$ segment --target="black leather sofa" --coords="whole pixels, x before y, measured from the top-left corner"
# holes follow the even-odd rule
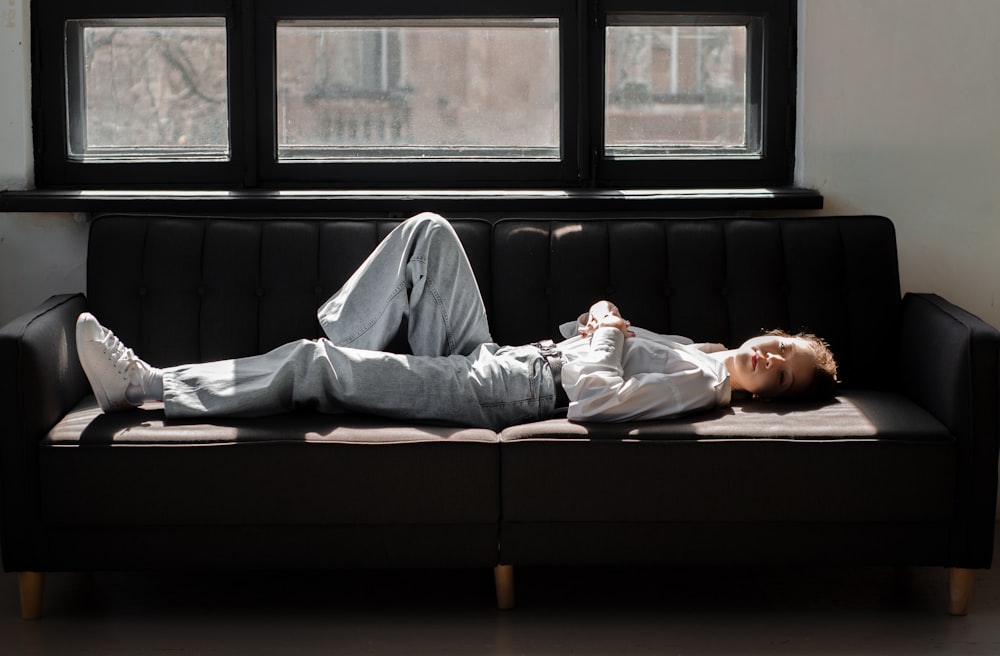
[[[388,220],[109,216],[96,217],[90,231],[87,294],[57,296],[0,329],[0,477],[3,565],[20,574],[23,615],[39,616],[44,572],[173,569],[197,570],[370,567],[495,567],[499,605],[512,606],[515,565],[895,564],[951,567],[952,613],[966,611],[972,570],[991,566],[996,508],[998,437],[998,331],[934,294],[900,294],[893,224],[880,217],[670,219],[650,218],[455,220],[487,303],[496,340],[515,345],[555,335],[557,326],[600,298],[612,298],[636,326],[734,345],[766,328],[808,329],[828,339],[839,359],[842,383],[835,401],[794,406],[735,398],[733,406],[672,421],[591,425],[553,419],[502,431],[404,424],[374,417],[299,413],[254,420],[169,423],[156,404],[123,414],[101,415],[75,356],[74,323],[79,312],[90,310],[156,366],[253,354],[295,339],[321,336],[314,312],[395,223]]]

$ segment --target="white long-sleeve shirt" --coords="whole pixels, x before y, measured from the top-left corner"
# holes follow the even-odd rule
[[[562,383],[569,399],[568,418],[572,420],[612,422],[675,417],[687,413],[730,403],[731,389],[728,371],[723,363],[701,351],[688,338],[663,335],[633,327],[636,336],[627,338],[616,328],[598,328],[590,339],[577,335],[578,321],[562,325],[562,334],[568,338],[557,345],[567,361],[562,370]]]

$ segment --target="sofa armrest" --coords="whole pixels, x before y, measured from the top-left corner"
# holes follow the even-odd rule
[[[956,519],[952,547],[953,567],[986,568],[991,564],[993,537],[995,528],[998,469],[998,449],[1000,385],[1000,333],[984,321],[936,295],[909,293],[903,299],[901,316],[900,373],[903,389],[910,397],[944,423],[957,440],[958,476],[956,494]]]
[[[30,312],[15,319],[0,329],[0,417],[4,418],[0,439],[0,516],[3,532],[0,538],[3,547],[4,565],[7,570],[23,570],[33,566],[24,560],[26,554],[32,553],[31,542],[39,518],[37,448],[38,442],[90,389],[76,354],[75,325],[77,315],[86,309],[86,299],[82,294],[53,296]]]

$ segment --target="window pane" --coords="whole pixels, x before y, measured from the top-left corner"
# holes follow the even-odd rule
[[[227,60],[225,19],[102,20],[67,21],[67,94],[71,158],[84,161],[118,160],[225,160],[229,155]]]
[[[606,27],[605,100],[605,156],[617,158],[634,158],[758,156],[761,148],[752,122],[759,119],[750,114],[747,95],[748,31],[746,25],[698,25],[696,19],[679,19],[673,24],[640,18],[617,17]]]
[[[287,21],[279,23],[277,33],[277,152],[280,160],[352,160],[417,159],[422,160],[559,158],[559,40],[557,19],[531,19],[439,20]]]

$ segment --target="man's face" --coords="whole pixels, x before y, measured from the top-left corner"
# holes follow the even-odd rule
[[[811,342],[800,338],[771,336],[762,336],[748,340],[742,344],[735,355],[730,373],[734,389],[751,392],[755,397],[766,400],[776,399],[785,395],[796,394],[806,389],[811,382],[815,369],[815,354]]]

